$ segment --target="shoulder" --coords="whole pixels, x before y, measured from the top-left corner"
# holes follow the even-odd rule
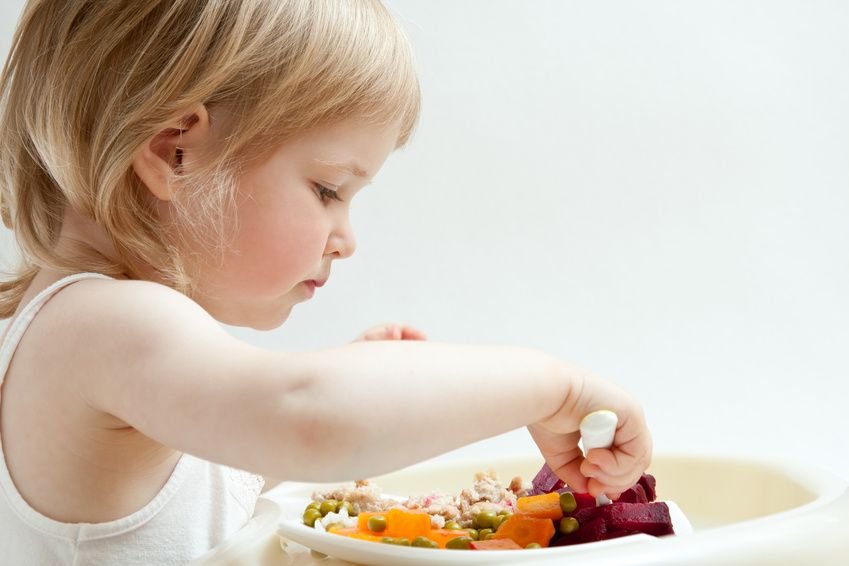
[[[83,342],[91,346],[115,344],[125,340],[149,339],[153,337],[172,337],[186,332],[219,334],[224,332],[218,323],[195,302],[183,294],[161,284],[146,281],[91,278],[77,281],[60,290],[48,300],[32,324],[34,331],[41,329],[53,338],[61,338],[62,342],[78,343]]]
[[[58,291],[48,302],[58,314],[64,313],[77,315],[84,321],[91,317],[102,318],[140,317],[144,319],[153,315],[166,315],[174,310],[183,315],[206,318],[210,323],[216,322],[199,305],[183,294],[162,284],[148,281],[93,278],[77,281]]]
[[[134,380],[152,371],[160,371],[174,350],[190,351],[193,344],[204,344],[208,347],[223,348],[234,341],[215,320],[190,298],[164,285],[144,281],[97,279],[93,278],[77,281],[57,291],[43,306],[26,331],[15,354],[17,365],[27,373],[35,373],[42,383],[73,389],[82,394]]]
[[[37,395],[51,399],[54,407],[89,415],[91,420],[129,425],[158,442],[185,451],[192,446],[174,431],[175,415],[192,414],[197,416],[199,398],[220,416],[252,381],[243,377],[265,376],[273,354],[247,344],[228,334],[218,322],[190,298],[163,285],[141,281],[85,279],[59,290],[45,305],[25,334],[15,355],[18,373],[30,374],[17,382],[37,383]]]

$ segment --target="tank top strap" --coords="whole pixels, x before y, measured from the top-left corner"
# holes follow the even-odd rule
[[[26,330],[42,307],[53,295],[63,288],[77,281],[85,279],[112,279],[111,277],[98,273],[86,272],[71,275],[58,280],[43,290],[30,301],[9,324],[6,334],[0,347],[0,385],[1,387],[15,351]]]

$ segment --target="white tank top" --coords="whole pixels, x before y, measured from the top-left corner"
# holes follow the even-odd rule
[[[216,546],[244,525],[252,515],[263,481],[260,476],[202,460],[187,454],[182,455],[166,484],[147,505],[126,517],[103,523],[64,523],[48,518],[29,506],[19,493],[10,476],[0,444],[0,565],[138,565],[183,564]],[[96,273],[82,273],[67,277],[51,285],[32,300],[9,325],[0,350],[0,383],[1,387],[15,350],[27,328],[42,306],[60,289],[76,281],[88,278],[110,278]]]

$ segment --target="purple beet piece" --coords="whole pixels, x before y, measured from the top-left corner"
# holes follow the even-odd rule
[[[654,503],[618,503],[601,507],[600,518],[604,520],[609,530],[623,530],[636,531],[657,536],[672,534],[672,525],[668,507],[662,502]]]
[[[570,515],[578,521],[579,525],[583,525],[587,523],[600,517],[600,507],[584,507],[577,510]]]
[[[536,495],[548,493],[555,491],[564,487],[565,483],[553,472],[546,462],[533,479],[532,484],[533,488],[532,493]]]
[[[575,533],[580,542],[593,542],[603,540],[607,532],[607,527],[604,518],[600,517],[583,524]]]
[[[621,494],[621,495],[617,502],[628,503],[649,503],[645,490],[639,482],[633,486]]]
[[[647,498],[650,503],[656,500],[656,480],[653,475],[647,474],[643,474],[638,482],[643,488],[645,492]]]
[[[565,535],[557,533],[552,538],[549,543],[549,547],[553,547],[568,546],[578,543],[577,537],[573,535]]]
[[[591,495],[587,493],[583,493],[573,492],[576,501],[577,509],[589,508],[593,508],[597,506],[596,498]]]
[[[548,545],[552,547],[566,546],[583,543],[604,540],[607,534],[607,528],[603,518],[599,517],[586,521],[578,530],[567,535],[557,532]]]

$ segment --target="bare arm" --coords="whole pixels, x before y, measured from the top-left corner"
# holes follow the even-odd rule
[[[583,487],[576,433],[581,416],[598,408],[613,408],[631,423],[621,438],[637,435],[639,442],[632,442],[633,462],[607,464],[614,473],[605,485],[617,487],[646,468],[650,445],[639,408],[614,388],[540,352],[518,348],[462,346],[418,341],[360,342],[318,352],[295,354],[268,352],[233,339],[197,305],[178,293],[149,283],[96,282],[74,292],[93,292],[96,285],[103,305],[123,305],[119,311],[98,306],[93,313],[81,313],[81,338],[98,341],[98,349],[78,343],[77,358],[90,370],[80,376],[89,404],[118,418],[165,445],[215,461],[286,479],[326,481],[367,477],[404,466],[451,449],[528,424],[548,461],[575,487]],[[133,287],[133,305],[127,305],[128,285]]]

